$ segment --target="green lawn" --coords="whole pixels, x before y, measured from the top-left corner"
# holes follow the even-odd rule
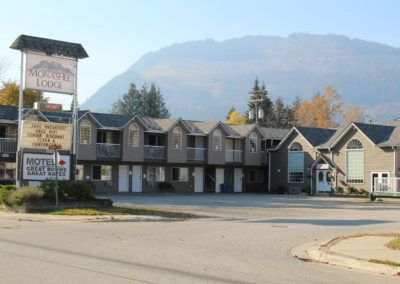
[[[400,250],[400,238],[396,238],[398,239],[395,239],[386,244],[387,247],[394,250]]]
[[[43,214],[56,215],[84,215],[88,216],[103,215],[139,215],[144,216],[142,215],[153,216],[158,216],[170,218],[192,218],[196,216],[188,213],[165,211],[156,209],[138,208],[131,208],[117,207],[111,206],[109,207],[105,207],[93,209],[91,208],[80,208],[62,209],[50,211],[42,211],[37,213]]]

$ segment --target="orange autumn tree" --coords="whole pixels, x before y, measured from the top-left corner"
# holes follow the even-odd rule
[[[337,126],[336,119],[338,114],[342,112],[342,107],[343,103],[340,96],[336,90],[331,86],[326,86],[322,92],[322,93],[318,91],[310,100],[305,100],[301,102],[295,113],[295,117],[298,125],[303,126],[309,127],[328,128]]]
[[[347,125],[352,122],[362,122],[364,119],[364,112],[358,106],[354,106],[348,105],[343,110],[343,125]]]
[[[19,87],[15,82],[9,81],[11,82],[2,82],[3,86],[0,89],[0,105],[5,105],[18,106],[19,102]],[[24,107],[32,107],[34,102],[39,101],[43,98],[41,93],[36,91],[25,90],[23,93],[24,103]]]

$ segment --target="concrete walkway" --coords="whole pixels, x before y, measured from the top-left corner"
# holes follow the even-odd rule
[[[396,238],[395,234],[389,234],[375,235],[353,236],[348,236],[310,243],[296,247],[291,250],[292,255],[302,260],[333,265],[334,266],[344,267],[361,271],[373,273],[400,276],[400,267],[396,266],[381,264],[370,262],[371,259],[400,263],[400,250],[393,250],[386,247],[387,243]]]

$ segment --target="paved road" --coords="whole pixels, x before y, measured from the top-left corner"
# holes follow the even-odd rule
[[[400,203],[367,203],[357,199],[338,199],[318,197],[250,195],[241,195],[155,196],[113,196],[114,201],[125,206],[156,207],[192,212],[211,217],[179,222],[155,222],[141,223],[129,222],[107,223],[59,222],[32,222],[0,219],[0,283],[229,283],[398,283],[398,278],[371,275],[319,264],[305,263],[293,258],[289,252],[292,247],[305,242],[333,237],[337,235],[367,232],[392,232],[400,229]]]

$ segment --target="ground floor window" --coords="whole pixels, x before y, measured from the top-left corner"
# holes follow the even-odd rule
[[[76,165],[75,176],[75,180],[84,180],[84,166],[82,165]]]
[[[172,168],[172,181],[188,182],[188,168]]]
[[[92,168],[92,179],[94,180],[111,181],[112,179],[112,166],[110,165],[94,165]]]
[[[264,177],[263,173],[261,169],[249,169],[248,173],[248,182],[253,183],[262,183],[263,181],[263,177]]]
[[[288,154],[288,182],[291,183],[303,183],[304,179],[304,152],[302,151],[289,151]]]
[[[156,182],[165,181],[165,167],[148,167],[147,170],[147,181],[152,181]]]
[[[13,163],[3,162],[5,163],[0,163],[0,179],[15,179],[16,175],[16,165],[17,164]]]

